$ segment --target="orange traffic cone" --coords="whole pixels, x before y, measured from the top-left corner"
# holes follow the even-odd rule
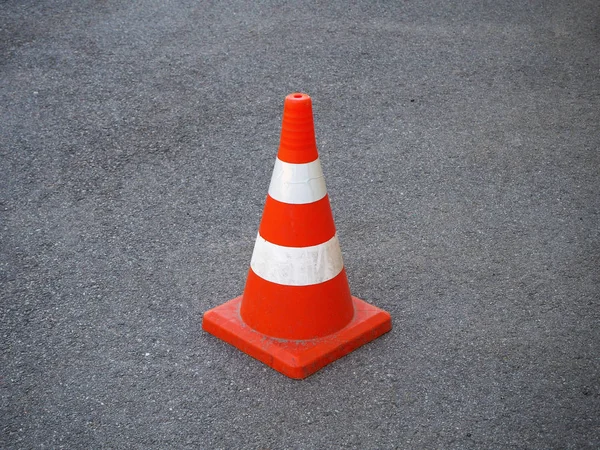
[[[271,181],[243,295],[206,312],[203,318],[203,329],[291,378],[304,378],[326,365],[392,329],[390,314],[351,296],[315,141],[311,99],[307,94],[295,93],[287,96],[285,101],[280,145]]]

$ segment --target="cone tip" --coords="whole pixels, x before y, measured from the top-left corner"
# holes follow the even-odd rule
[[[295,103],[300,102],[310,102],[311,100],[310,96],[304,93],[299,92],[295,92],[290,94],[286,96],[285,101],[288,102],[293,102]]]
[[[297,92],[289,94],[285,98],[283,113],[282,127],[278,157],[282,161],[295,164],[300,164],[312,162],[318,158],[315,137],[311,97],[304,93]]]

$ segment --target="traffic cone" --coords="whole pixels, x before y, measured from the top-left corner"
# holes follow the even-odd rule
[[[295,93],[285,97],[280,145],[243,294],[205,313],[202,322],[203,329],[291,378],[304,378],[326,365],[392,329],[389,313],[351,296],[315,141],[311,99],[307,94]]]

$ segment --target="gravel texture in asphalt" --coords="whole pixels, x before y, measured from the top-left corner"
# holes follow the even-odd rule
[[[421,1],[373,2],[23,1],[13,0],[0,6],[0,347],[0,449],[50,448],[363,449],[422,448],[600,448],[600,407],[600,5],[599,1]],[[241,294],[278,145],[283,98],[296,90],[312,95],[319,149],[352,293],[392,313],[394,330],[302,381],[292,381],[201,330],[202,312]]]

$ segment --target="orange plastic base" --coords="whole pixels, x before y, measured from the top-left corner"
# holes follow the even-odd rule
[[[357,298],[352,296],[355,312],[353,320],[340,331],[321,338],[310,340],[288,340],[273,338],[257,332],[244,323],[239,313],[242,297],[240,296],[206,312],[203,317],[202,325],[203,329],[289,377],[297,379],[305,378],[323,367],[391,330],[391,317],[388,313]]]

